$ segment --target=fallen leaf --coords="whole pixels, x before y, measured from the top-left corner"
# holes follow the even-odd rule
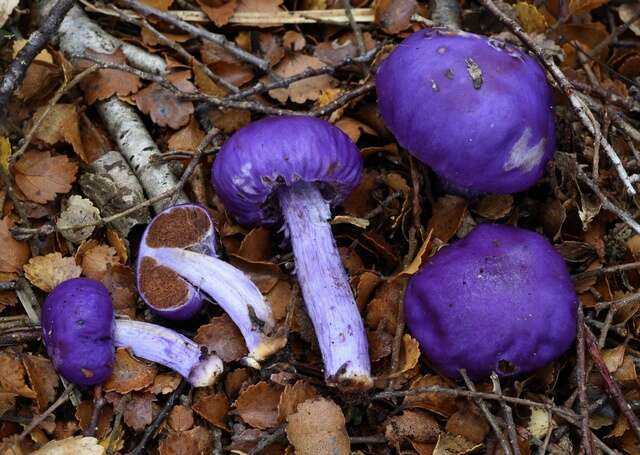
[[[287,50],[292,51],[299,51],[303,49],[306,45],[306,40],[303,34],[294,30],[287,30],[283,36],[283,45]]]
[[[385,428],[385,436],[391,445],[399,444],[406,439],[419,442],[436,442],[441,431],[440,427],[434,417],[423,411],[406,410],[400,415],[393,416],[386,421]]]
[[[89,199],[76,195],[72,195],[66,202],[64,210],[61,213],[56,223],[56,226],[64,238],[72,242],[77,244],[90,237],[96,226],[89,226],[77,229],[66,229],[73,226],[95,223],[100,220],[100,212]]]
[[[354,143],[358,141],[362,133],[376,136],[376,132],[370,127],[364,123],[350,117],[343,117],[335,123],[335,126],[341,129]]]
[[[88,104],[92,104],[97,101],[106,99],[115,95],[126,96],[138,91],[142,84],[138,76],[130,73],[114,69],[101,69],[86,76],[79,84],[85,95],[85,99]],[[95,59],[109,63],[122,64],[126,64],[126,58],[122,50],[119,48],[112,54],[105,54],[96,52],[86,47],[85,53]],[[79,66],[82,70],[93,65],[91,61],[82,61]]]
[[[396,34],[408,28],[411,24],[411,17],[415,12],[418,5],[415,0],[381,0],[375,3],[374,14],[375,12],[375,22],[378,23],[385,32],[391,34]]]
[[[576,15],[586,13],[603,5],[608,3],[611,0],[570,0],[568,7],[570,15]]]
[[[76,408],[75,416],[78,422],[80,429],[86,431],[90,428],[94,408],[93,401],[82,401]],[[108,433],[111,421],[113,417],[113,408],[109,403],[108,405],[103,406],[99,414],[97,424],[96,435],[98,438],[102,438]]]
[[[16,184],[20,191],[30,200],[40,204],[44,204],[54,199],[57,194],[67,193],[76,179],[78,166],[71,162],[65,155],[57,155],[53,156],[47,151],[40,152],[34,151],[28,151],[17,161],[14,167]]]
[[[113,266],[119,264],[119,260],[115,248],[104,245],[97,245],[85,251],[81,258],[81,264],[83,273],[86,277],[101,281]]]
[[[129,255],[127,246],[124,240],[120,236],[120,234],[115,230],[107,227],[106,233],[107,239],[110,245],[115,249],[119,259],[121,263],[126,264]]]
[[[614,373],[614,378],[624,386],[634,386],[637,382],[637,376],[635,364],[632,356],[628,355],[625,355],[622,363],[618,369]]]
[[[288,281],[283,280],[279,280],[275,286],[271,289],[265,297],[271,308],[272,309],[274,318],[278,321],[284,319],[287,313],[287,308],[292,302],[292,300],[298,295]]]
[[[79,454],[86,455],[102,455],[106,453],[106,449],[101,445],[99,443],[97,439],[93,437],[76,436],[67,439],[50,441],[45,445],[31,454],[34,455],[75,455]]]
[[[180,383],[182,379],[178,374],[174,373],[159,373],[154,379],[153,383],[147,390],[153,394],[164,394],[164,395],[172,393],[176,389]]]
[[[446,431],[453,435],[459,435],[474,443],[482,443],[485,439],[490,429],[488,422],[481,414],[477,406],[467,402],[447,420]]]
[[[281,44],[279,37],[273,33],[265,32],[260,34],[258,44],[259,49],[262,54],[264,59],[268,61],[273,68],[284,56],[285,52]]]
[[[467,440],[467,439],[462,436],[449,434],[449,433],[444,432],[439,435],[435,449],[434,447],[433,455],[463,455],[472,453],[482,446],[482,444],[477,444]]]
[[[295,448],[296,455],[317,455],[321,454],[344,455],[350,455],[350,441],[346,429],[344,416],[340,407],[331,400],[321,398],[307,401],[298,406],[298,411],[287,418],[287,426],[286,430],[288,439]]]
[[[228,430],[225,419],[229,409],[229,403],[225,393],[216,393],[218,394],[213,394],[201,396],[192,406],[194,411],[214,426],[224,430]]]
[[[479,215],[490,220],[498,220],[505,217],[512,211],[514,202],[513,196],[507,194],[505,195],[498,194],[494,195],[488,195],[483,197],[474,205],[473,210]]]
[[[290,98],[292,102],[299,103],[304,103],[310,100],[317,100],[320,96],[323,90],[330,88],[335,80],[331,76],[327,75],[320,75],[294,82],[286,88],[273,89],[268,92],[270,96],[278,100],[279,102],[284,103]],[[315,57],[299,53],[295,53],[285,57],[277,66],[273,71],[283,78],[291,77],[309,68],[320,68],[326,66],[323,62]]]
[[[55,104],[48,112],[37,129],[34,134],[35,138],[44,142],[49,145],[54,145],[61,142],[71,144],[77,155],[86,161],[85,152],[80,132],[79,117],[77,107],[72,104]],[[33,117],[34,123],[41,119],[48,107],[44,106],[37,110]]]
[[[236,13],[261,13],[267,16],[281,12],[282,10],[280,7],[284,0],[238,0],[236,11]],[[253,24],[249,23],[245,23],[246,26],[254,26],[260,28],[273,26],[271,24],[266,25],[258,23]]]
[[[347,33],[334,40],[318,43],[315,47],[314,52],[314,56],[318,58],[328,65],[336,65],[348,58],[352,58],[358,56],[358,51],[355,37],[353,33]],[[375,47],[377,43],[368,32],[363,32],[363,38],[366,51]]]
[[[544,33],[548,27],[547,21],[544,15],[534,5],[521,1],[512,6],[518,15],[519,21],[527,33]]]
[[[535,437],[540,439],[544,439],[547,433],[552,422],[550,419],[550,415],[548,411],[544,409],[538,408],[531,408],[531,413],[527,427],[528,432]]]
[[[167,144],[170,149],[184,151],[190,151],[195,152],[197,148],[206,135],[200,128],[196,120],[192,115],[191,119],[187,125],[171,135],[167,142]]]
[[[58,252],[31,258],[28,263],[24,265],[25,276],[33,285],[46,292],[50,292],[55,287],[59,284],[69,279],[79,277],[82,271],[81,267],[77,265],[73,257],[64,257]]]
[[[243,109],[234,109],[231,108],[227,109],[216,109],[211,112],[211,119],[215,127],[225,133],[230,134],[247,124],[251,121],[251,112]]]
[[[611,349],[603,350],[602,352],[602,356],[605,363],[609,372],[612,373],[616,372],[622,365],[624,360],[625,352],[625,344],[621,344]]]
[[[141,3],[145,4],[162,11],[167,11],[173,2],[173,0],[139,0],[141,1]]]
[[[135,431],[142,431],[153,421],[153,409],[152,404],[156,399],[154,395],[150,393],[132,393],[129,400],[126,404],[124,409],[123,416],[125,424]]]
[[[0,272],[7,273],[18,273],[22,272],[23,266],[28,260],[30,255],[30,250],[27,242],[15,240],[11,235],[10,230],[13,226],[13,222],[9,216],[0,219],[0,250],[2,253],[0,256]]]
[[[634,15],[640,12],[640,4],[635,4],[630,3],[626,4],[623,4],[619,6],[617,11],[620,19],[622,22],[627,23],[632,19]],[[640,19],[638,19],[630,25],[630,29],[638,36],[640,36]]]
[[[132,97],[139,109],[144,113],[150,115],[152,121],[159,126],[167,126],[173,129],[178,129],[183,126],[188,124],[191,115],[194,111],[193,103],[190,101],[180,100],[175,93],[163,87],[158,82],[154,82],[137,93]],[[191,71],[181,71],[166,76],[167,80],[171,83],[179,90],[183,92],[191,92],[195,91],[195,86],[187,79],[191,76]]]
[[[427,229],[433,229],[433,237],[438,238],[443,242],[448,242],[456,233],[461,225],[467,209],[467,203],[465,199],[461,197],[452,195],[445,195],[437,200],[433,206],[432,211],[432,216],[428,222]]]
[[[225,362],[237,361],[248,354],[245,341],[240,331],[226,313],[221,316],[212,318],[209,324],[203,325],[199,327],[193,341],[208,348],[209,352],[215,353]]]
[[[237,0],[196,0],[203,11],[214,23],[218,27],[222,27],[228,23],[236,8]]]
[[[402,405],[406,408],[419,408],[431,411],[445,417],[449,417],[457,411],[457,407],[455,398],[441,393],[423,393],[405,397]],[[411,383],[410,389],[421,388],[434,386],[451,387],[442,377],[435,375],[425,375]]]
[[[365,322],[368,327],[372,329],[377,329],[381,323],[385,331],[392,334],[395,333],[397,320],[398,304],[402,301],[406,280],[400,279],[395,279],[384,282],[378,289],[374,298],[369,303],[366,310]]]
[[[37,396],[36,392],[31,389],[26,385],[25,378],[25,370],[22,364],[17,358],[16,354],[11,354],[7,352],[0,352],[0,370],[2,373],[0,376],[0,391],[7,393],[16,394],[20,396],[36,400]]]
[[[0,3],[0,27],[3,27],[11,15],[14,9],[19,5],[20,1],[18,0],[5,0]]]
[[[0,415],[1,415],[15,407],[15,401],[17,394],[9,392],[0,391]]]
[[[225,383],[224,388],[228,397],[232,398],[237,397],[239,393],[244,387],[251,377],[250,369],[246,368],[236,368],[227,374],[225,378]]]
[[[103,385],[104,391],[115,391],[121,394],[125,394],[134,391],[140,390],[152,384],[157,371],[155,365],[137,360],[130,355],[126,349],[122,348],[117,348],[115,356],[115,363],[112,375]]]
[[[302,380],[298,380],[292,385],[287,384],[282,393],[278,405],[278,418],[281,423],[285,421],[288,416],[297,412],[298,406],[305,401],[319,397],[318,391],[313,386]]]
[[[161,441],[159,445],[159,451],[160,455],[182,455],[186,454],[201,455],[205,455],[211,453],[213,439],[208,430],[200,426],[195,426],[192,430],[181,432],[171,434]]]
[[[192,428],[194,424],[193,412],[190,407],[182,405],[178,405],[173,407],[168,417],[168,423],[171,428],[175,431],[184,431],[188,430]]]
[[[389,378],[395,378],[414,368],[417,364],[420,357],[420,347],[418,342],[408,334],[404,334],[402,340],[402,346],[400,358],[400,365],[399,369],[390,375]]]
[[[263,381],[256,384],[252,385],[241,391],[240,395],[235,404],[238,413],[243,421],[255,428],[264,429],[272,428],[278,426],[278,405],[284,387]]]
[[[58,66],[46,62],[35,60],[28,67],[24,78],[15,93],[18,98],[22,100],[40,104],[46,101],[56,89],[59,85],[62,77],[62,72]]]
[[[207,95],[221,97],[226,95],[227,91],[220,86],[207,76],[199,66],[195,66],[193,69],[194,75],[194,82],[196,86],[202,92]]]
[[[41,356],[31,355],[27,355],[22,360],[30,381],[32,387],[37,395],[38,410],[42,413],[47,407],[56,397],[56,388],[59,383],[59,378],[50,360]]]

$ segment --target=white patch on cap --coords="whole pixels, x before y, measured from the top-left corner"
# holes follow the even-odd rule
[[[538,165],[544,156],[546,139],[544,137],[535,145],[530,148],[529,144],[532,134],[531,130],[528,126],[510,151],[508,160],[502,168],[506,171],[517,169],[524,172],[528,172]]]

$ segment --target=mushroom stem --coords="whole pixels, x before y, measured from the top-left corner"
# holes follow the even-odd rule
[[[116,319],[114,324],[113,339],[115,346],[127,348],[136,356],[165,366],[177,372],[185,378],[195,387],[203,387],[212,385],[223,371],[223,363],[218,356],[204,353],[198,344],[174,331],[164,327],[144,322],[121,319]]]
[[[183,249],[162,247],[150,249],[147,255],[155,260],[161,265],[170,267],[193,286],[201,290],[218,303],[234,322],[244,337],[249,353],[249,362],[252,366],[282,348],[286,343],[286,337],[272,334],[275,326],[271,310],[258,288],[242,271],[219,259]]]
[[[323,358],[327,380],[345,389],[365,389],[372,386],[367,340],[362,319],[358,309],[329,224],[331,215],[329,202],[325,200],[316,183],[298,182],[288,187],[281,187],[278,191],[278,198],[291,241],[295,259],[296,272],[308,313],[313,324]]]

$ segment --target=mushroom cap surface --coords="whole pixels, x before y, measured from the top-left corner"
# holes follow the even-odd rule
[[[69,381],[79,385],[92,385],[101,383],[110,377],[114,363],[113,327],[114,319],[112,300],[106,287],[99,282],[88,278],[76,278],[65,281],[54,288],[44,301],[42,309],[42,326],[45,345],[56,371]]]
[[[488,37],[438,28],[429,28],[410,34],[381,64],[375,76],[379,107],[384,121],[399,143],[443,178],[463,189],[492,193],[512,193],[528,189],[542,176],[545,166],[555,150],[555,132],[552,93],[544,72],[536,60],[512,46]]]
[[[252,225],[277,223],[280,219],[277,204],[270,203],[270,196],[280,185],[291,185],[297,181],[320,182],[323,194],[334,206],[346,198],[359,182],[363,171],[362,159],[356,146],[340,129],[321,119],[300,116],[266,117],[251,123],[240,129],[224,143],[214,162],[212,170],[212,182],[226,209],[233,214],[241,224]]]
[[[533,231],[503,225],[481,224],[464,238],[442,249],[434,256],[410,279],[404,298],[405,312],[408,328],[419,343],[428,360],[441,373],[452,378],[460,378],[458,370],[465,368],[472,379],[486,379],[493,371],[503,377],[525,374],[543,366],[558,357],[570,347],[576,334],[577,297],[572,281],[562,257],[546,239]]]

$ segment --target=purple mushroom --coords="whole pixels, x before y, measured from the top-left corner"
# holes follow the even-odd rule
[[[74,278],[66,281],[54,288],[45,300],[42,310],[42,326],[45,345],[56,371],[69,381],[81,385],[92,385],[101,383],[110,377],[113,369],[115,347],[125,347],[138,357],[161,364],[179,373],[197,388],[212,385],[223,370],[223,363],[217,356],[203,354],[201,347],[189,339],[169,329],[149,323],[114,318],[112,301],[108,291],[100,282],[85,278]]]
[[[504,377],[528,373],[555,359],[568,349],[574,340],[576,329],[577,296],[563,258],[545,238],[532,231],[504,225],[481,224],[464,238],[441,250],[425,264],[410,280],[404,297],[405,317],[409,329],[419,342],[429,362],[443,374],[452,378],[459,378],[459,369],[466,369],[471,378],[484,379],[494,371]]]
[[[361,316],[359,312],[329,224],[331,216],[330,208],[343,200],[359,182],[362,174],[362,159],[356,146],[337,128],[323,120],[307,117],[280,117],[262,119],[244,127],[233,135],[222,147],[213,165],[212,180],[218,195],[228,209],[240,223],[250,225],[283,223],[291,241],[295,260],[295,269],[309,316],[314,326],[324,363],[327,381],[344,389],[366,389],[372,385],[367,341]]]
[[[555,135],[552,93],[544,72],[536,60],[511,45],[483,36],[441,28],[428,28],[410,35],[381,64],[375,76],[379,107],[384,121],[401,145],[417,158],[431,167],[451,187],[455,187],[462,193],[512,193],[528,189],[542,176],[545,166],[555,151]]]
[[[187,319],[199,311],[205,302],[202,292],[217,302],[227,313],[238,327],[246,342],[249,352],[246,362],[257,368],[257,363],[282,348],[286,343],[286,337],[276,332],[276,326],[271,308],[255,284],[241,271],[216,257],[216,242],[214,222],[206,209],[198,204],[183,204],[165,209],[152,220],[143,235],[138,255],[137,278],[139,292],[146,303],[155,313],[170,319]]]

